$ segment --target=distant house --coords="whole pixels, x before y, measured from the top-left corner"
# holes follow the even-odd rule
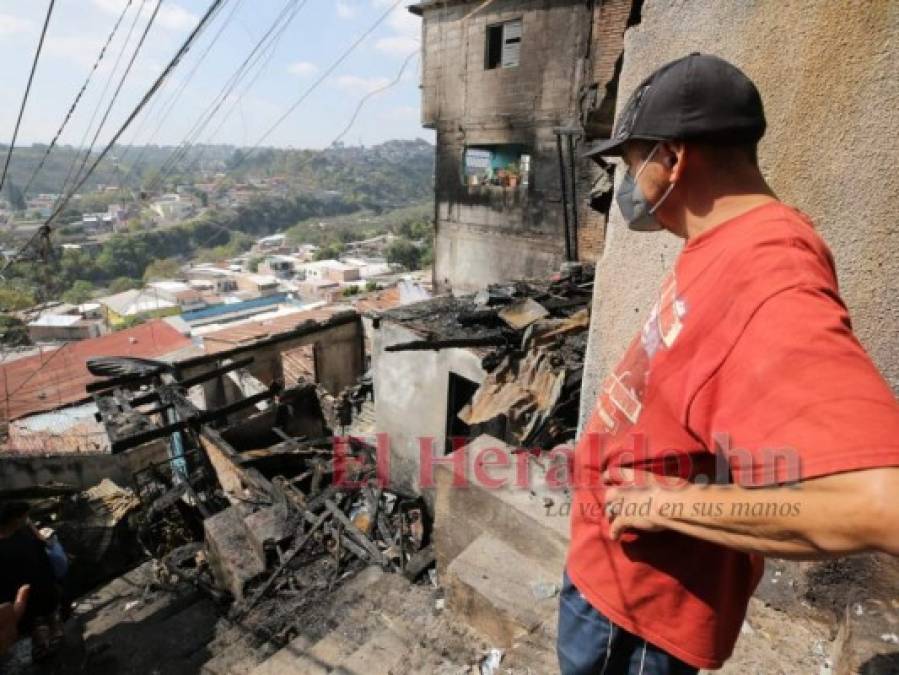
[[[195,280],[200,280],[213,282],[217,292],[227,292],[237,290],[237,283],[236,272],[231,269],[226,269],[210,264],[203,264],[188,268],[185,273],[189,283]]]
[[[175,193],[163,194],[158,200],[156,200],[150,206],[151,210],[159,216],[162,220],[173,222],[183,220],[194,214],[194,205],[190,200]]]
[[[286,235],[282,234],[275,234],[258,239],[256,243],[256,248],[261,251],[275,251],[283,248],[286,243]]]
[[[346,283],[360,280],[360,269],[356,266],[352,265],[332,259],[307,263],[303,267],[307,280],[328,280],[339,283]]]
[[[149,288],[145,289],[136,289],[113,295],[96,299],[106,310],[108,322],[112,326],[118,326],[131,319],[138,318],[144,319],[169,316],[178,314],[182,311],[177,302],[167,299],[155,289]]]
[[[301,293],[304,298],[311,299],[322,300],[330,302],[338,300],[342,295],[342,289],[339,283],[328,279],[314,278],[308,278],[299,285]]]
[[[256,274],[241,274],[237,276],[237,284],[239,289],[257,296],[263,296],[275,294],[280,291],[278,278],[270,275]]]
[[[258,271],[260,274],[269,275],[282,279],[288,279],[293,278],[296,272],[296,260],[290,256],[278,255],[272,255],[267,257],[259,264]]]
[[[45,343],[75,341],[98,337],[106,332],[103,319],[86,319],[79,314],[45,314],[27,324],[28,333],[31,340],[36,344]]]

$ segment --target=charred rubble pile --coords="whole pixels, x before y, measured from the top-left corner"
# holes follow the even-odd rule
[[[163,583],[192,585],[219,601],[229,621],[258,644],[285,645],[311,620],[325,613],[333,590],[363,568],[373,566],[417,580],[428,580],[426,570],[433,566],[429,518],[422,498],[384,489],[377,473],[376,448],[357,438],[347,438],[335,445],[333,428],[340,424],[333,399],[317,386],[302,382],[291,388],[276,385],[216,411],[195,408],[182,381],[168,377],[134,391],[118,386],[94,396],[114,448],[128,448],[136,441],[163,440],[168,444],[167,458],[135,473],[134,491],[141,504],[137,520],[137,536],[147,557],[156,561],[157,575]],[[166,416],[159,415],[162,407],[175,411]]]
[[[488,375],[458,416],[469,428],[471,437],[487,433],[515,447],[536,451],[549,449],[572,440],[576,432],[593,281],[593,268],[570,264],[559,278],[551,281],[526,281],[493,285],[473,296],[444,299],[391,311],[391,318],[411,327],[424,336],[420,339],[387,347],[387,351],[427,350],[450,348],[470,348],[482,355],[482,366]]]

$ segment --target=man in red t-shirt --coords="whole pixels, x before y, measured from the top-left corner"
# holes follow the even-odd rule
[[[763,556],[816,560],[877,549],[899,556],[899,405],[852,332],[847,310],[839,296],[833,258],[807,217],[778,201],[759,171],[755,149],[766,128],[759,90],[738,68],[714,56],[692,54],[658,69],[635,90],[619,118],[612,137],[587,154],[620,156],[626,167],[616,200],[631,229],[645,231],[666,229],[687,242],[661,287],[644,326],[602,385],[572,461],[572,537],[560,605],[558,652],[563,675],[691,673],[720,667],[732,653],[749,600],[762,574]]]

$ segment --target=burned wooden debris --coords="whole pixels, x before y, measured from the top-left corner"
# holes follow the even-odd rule
[[[389,312],[389,319],[415,331],[421,338],[384,347],[386,352],[464,348],[475,350],[481,357],[481,366],[489,374],[475,392],[470,402],[459,411],[458,417],[470,430],[471,438],[485,432],[519,448],[548,449],[574,439],[579,411],[580,392],[593,283],[592,268],[572,264],[567,266],[558,279],[546,282],[528,281],[493,285],[473,296],[438,299]]]

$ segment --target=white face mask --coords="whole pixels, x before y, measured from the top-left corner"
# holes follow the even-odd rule
[[[675,183],[671,183],[666,191],[655,205],[651,204],[642,192],[636,180],[643,171],[661,145],[661,141],[656,144],[637,170],[636,174],[632,177],[629,171],[625,171],[625,175],[616,195],[618,206],[630,229],[637,231],[656,231],[664,229],[654,216],[655,213],[674,188]]]

